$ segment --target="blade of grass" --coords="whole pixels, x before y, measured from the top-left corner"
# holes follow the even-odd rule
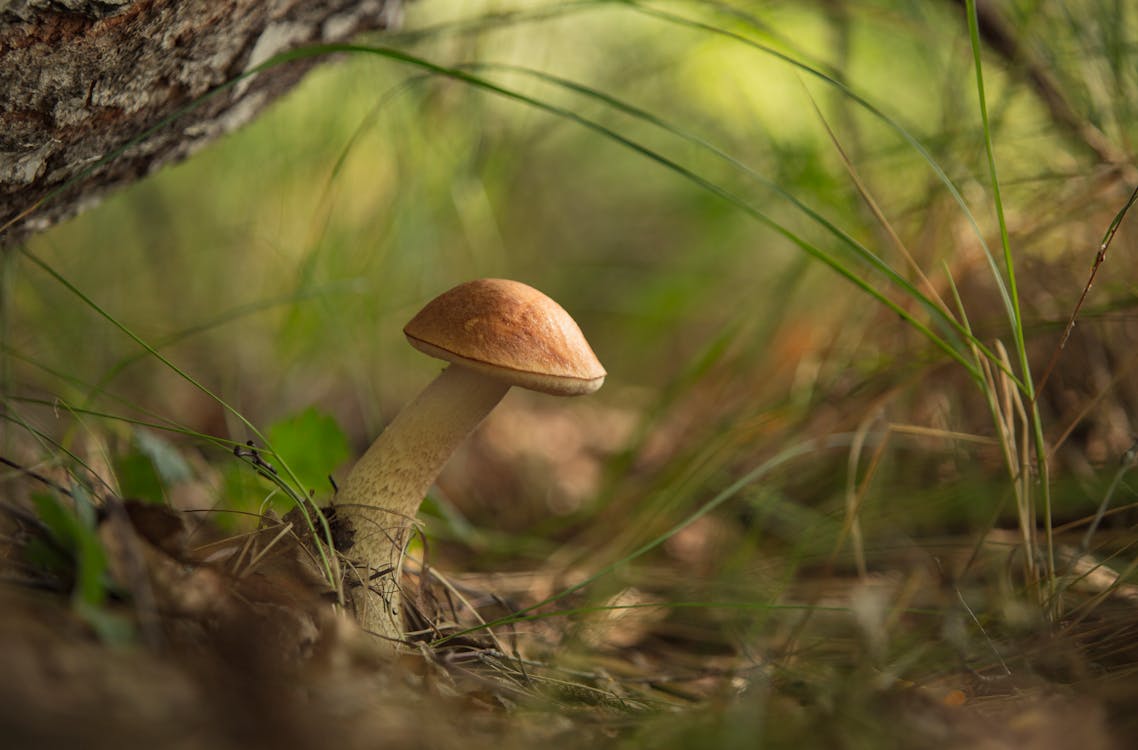
[[[1009,301],[1009,310],[1016,347],[1024,377],[1025,395],[1030,399],[1035,398],[1029,375],[1023,324],[1015,271],[1001,193],[991,127],[989,121],[981,55],[981,46],[975,0],[967,0],[969,29],[972,43],[976,88],[993,202],[999,229]]]
[[[865,183],[814,97],[807,92],[816,115],[823,126],[858,194],[874,218],[885,232],[891,242],[921,283],[928,291],[928,297],[941,310],[950,315],[950,310],[891,224]],[[960,325],[954,318],[952,323]]]
[[[976,0],[966,0],[968,23],[975,73],[975,82],[986,152],[993,202],[999,227],[1010,306],[1009,314],[1021,376],[1018,386],[1026,402],[1030,419],[1025,413],[1025,429],[1030,429],[1034,441],[1035,464],[1043,502],[1042,509],[1046,548],[1047,588],[1045,599],[1058,606],[1058,599],[1052,595],[1057,583],[1047,451],[1027,350],[1013,256],[1003,206],[991,127],[988,118]],[[1030,491],[1027,468],[1025,464],[1021,468],[1024,492]],[[1021,519],[1021,523],[1038,523],[1033,512],[1030,519]],[[1035,556],[1035,549],[1029,545],[1026,555]],[[1028,506],[1034,511],[1034,503],[1028,502]],[[1026,454],[1028,447],[1023,444],[1022,449]],[[1059,614],[1053,610],[1052,616]]]

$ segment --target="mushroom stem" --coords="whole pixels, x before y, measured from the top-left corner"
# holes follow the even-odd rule
[[[402,638],[401,592],[400,583],[404,552],[420,503],[454,450],[502,399],[510,385],[458,365],[450,365],[397,415],[351,470],[337,494],[336,509],[350,524],[355,536],[349,554],[357,563],[358,578],[350,582],[357,617],[364,628],[385,637]]]

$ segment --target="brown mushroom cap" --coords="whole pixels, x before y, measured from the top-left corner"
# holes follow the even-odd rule
[[[458,285],[429,302],[403,329],[412,346],[431,356],[463,366],[516,386],[556,395],[581,395],[594,392],[603,384],[606,373],[577,325],[563,308],[544,294],[523,283],[499,279],[480,279]]]

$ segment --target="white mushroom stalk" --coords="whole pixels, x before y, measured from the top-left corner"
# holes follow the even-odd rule
[[[367,563],[359,568],[361,576],[378,574],[369,584],[375,595],[365,595],[362,587],[353,589],[357,616],[365,627],[387,637],[397,638],[402,635],[399,585],[403,554],[419,505],[450,456],[506,394],[509,385],[484,376],[472,370],[451,365],[405,407],[361,457],[337,494],[337,509],[352,519],[354,537],[350,557]]]
[[[541,293],[519,282],[485,279],[461,284],[431,302],[403,329],[413,347],[452,363],[418,396],[403,409],[355,465],[336,495],[337,512],[353,531],[353,542],[346,555],[356,564],[357,576],[350,583],[356,616],[366,629],[396,641],[402,637],[402,600],[400,586],[403,557],[419,505],[454,450],[494,408],[512,385],[558,395],[590,394],[602,385],[606,374],[574,322],[561,307]]]

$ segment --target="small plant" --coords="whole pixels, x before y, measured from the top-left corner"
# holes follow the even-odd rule
[[[99,533],[98,512],[89,492],[79,484],[73,484],[70,490],[37,491],[30,496],[35,516],[23,519],[27,526],[20,550],[31,570],[38,570],[46,585],[59,587],[68,593],[73,611],[96,632],[103,641],[110,644],[120,644],[132,641],[135,634],[131,619],[109,607],[112,599],[121,593],[109,574],[107,554]]]

